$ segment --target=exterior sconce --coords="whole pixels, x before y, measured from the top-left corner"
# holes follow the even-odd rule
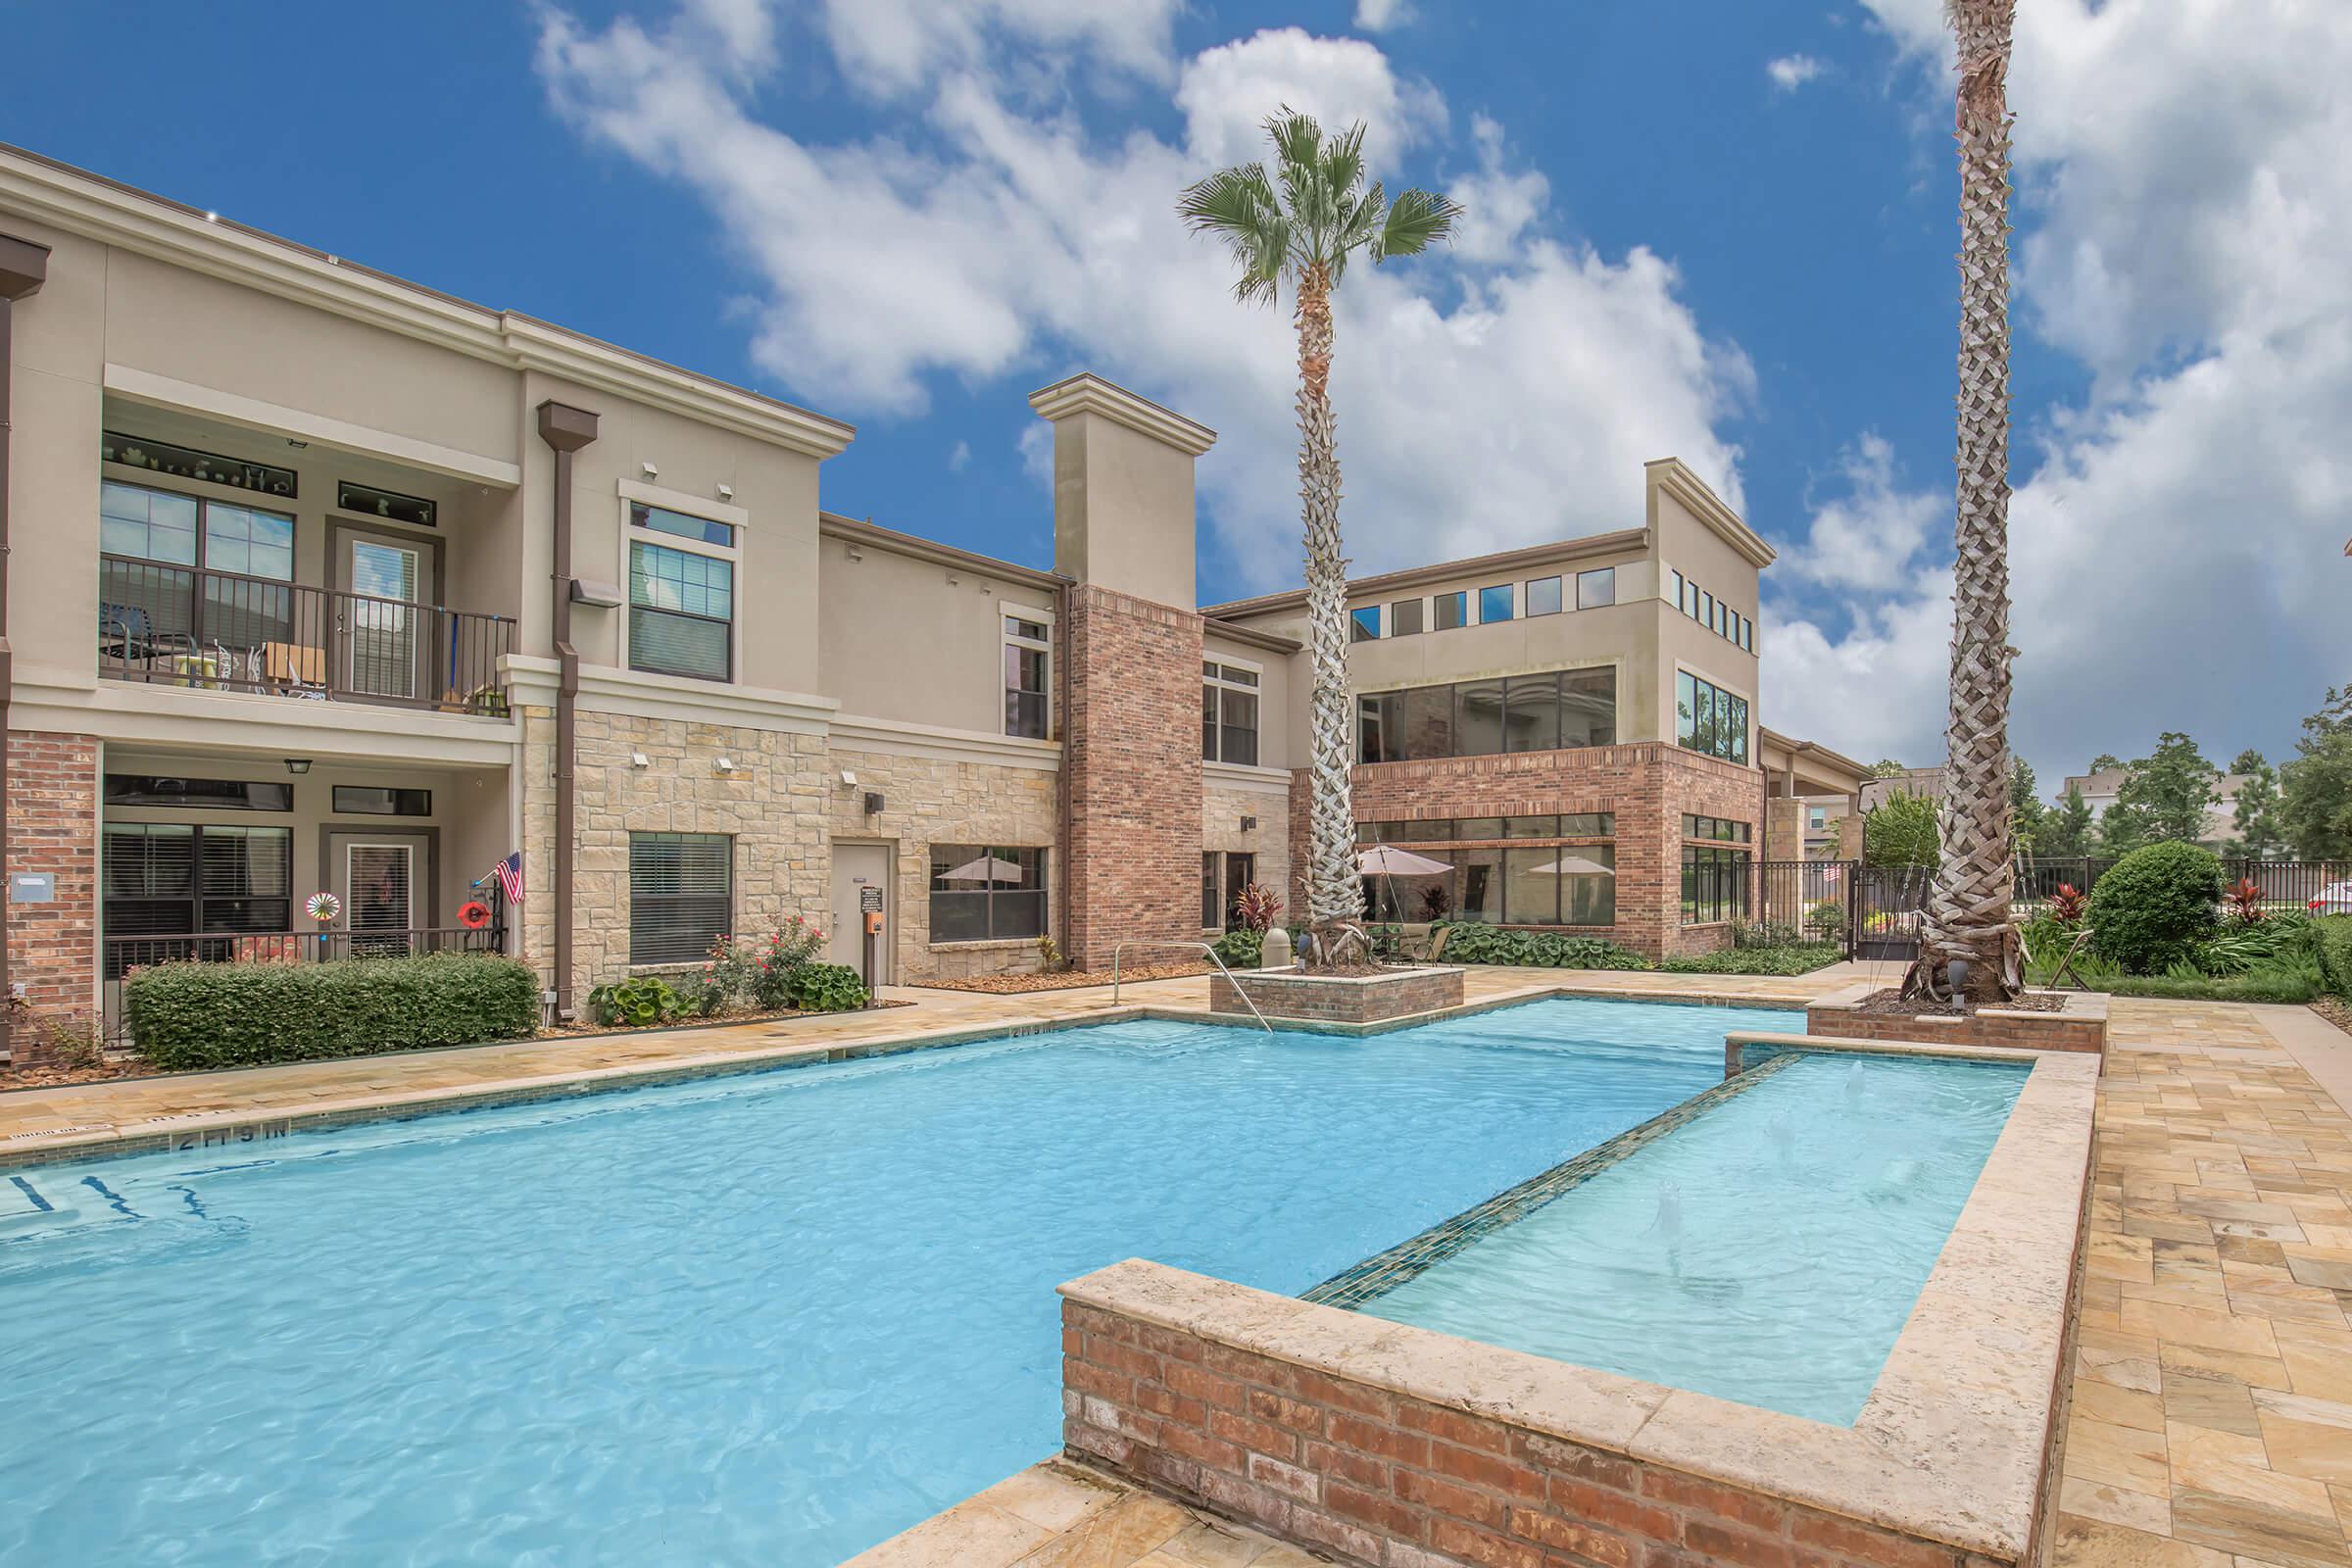
[[[863,798],[863,809],[867,815],[879,814],[885,808],[885,796],[878,792],[866,792]]]
[[[631,757],[631,767],[642,769],[650,766],[650,759],[642,751],[633,751]]]
[[[732,759],[723,755],[716,760],[715,770],[723,775],[736,771],[736,765]]]
[[[1256,828],[1257,820],[1254,815],[1244,815],[1240,820],[1240,830],[1246,833],[1252,831]]]
[[[308,758],[290,758],[283,760],[290,774],[301,775],[309,774],[312,767],[312,760]]]

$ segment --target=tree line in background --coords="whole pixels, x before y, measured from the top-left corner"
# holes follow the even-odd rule
[[[2009,790],[2017,854],[2046,860],[2093,857],[2119,858],[2150,843],[2204,841],[2208,812],[2224,799],[2218,787],[2223,774],[2184,732],[2165,732],[2150,756],[2129,761],[2105,754],[2091,760],[2089,772],[2122,771],[2116,801],[2097,812],[2074,786],[2053,806],[2040,799],[2031,765],[2013,759]],[[2295,756],[2275,766],[2252,748],[2237,754],[2226,771],[2240,778],[2234,799],[2231,835],[2221,847],[2226,858],[2320,860],[2352,859],[2352,686],[2329,689],[2320,710],[2305,719]],[[1937,855],[1936,803],[1923,797],[1895,794],[1866,813],[1864,859],[1878,865],[1934,865]],[[1873,778],[1896,777],[1906,770],[1889,759],[1867,769]]]

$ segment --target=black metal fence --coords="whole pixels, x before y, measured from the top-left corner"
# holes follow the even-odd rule
[[[1907,958],[1915,955],[1932,875],[1925,867],[1873,867],[1847,860],[1757,862],[1756,918],[1805,940],[1843,942],[1851,958]],[[2225,858],[2222,862],[2225,884],[2233,888],[2251,881],[2263,905],[2276,909],[2301,908],[2352,914],[2352,860],[2294,861]],[[2117,859],[2110,858],[2036,858],[2021,857],[2016,865],[2015,912],[2026,920],[2045,912],[2064,887],[2087,896]]]

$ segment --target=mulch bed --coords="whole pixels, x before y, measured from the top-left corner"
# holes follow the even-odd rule
[[[0,1067],[0,1091],[66,1086],[126,1078],[156,1076],[155,1071],[139,1058],[131,1057],[95,1065],[71,1066],[47,1063],[20,1066]]]
[[[909,982],[919,988],[1005,995],[1065,990],[1113,984],[1110,970],[1068,970],[1051,973],[1013,973]],[[1198,976],[1210,972],[1210,965],[1200,959],[1175,962],[1121,967],[1118,978],[1122,983]]]
[[[1857,1004],[1857,1010],[1867,1013],[1907,1016],[1964,1016],[1977,1009],[1966,1004],[1938,1004],[1920,999],[1903,999],[1899,988],[1890,988],[1872,993]],[[2064,1010],[2065,999],[2061,994],[2030,992],[2015,1001],[1997,1004],[2004,1010],[2057,1012]]]
[[[2332,997],[2322,997],[2309,1004],[2312,1009],[2343,1031],[2348,1035],[2352,1035],[2352,1003]]]
[[[677,1019],[663,1024],[640,1026],[598,1025],[583,1021],[567,1025],[541,1027],[533,1038],[543,1040],[566,1040],[620,1035],[639,1035],[749,1024],[785,1021],[806,1017],[842,1016],[846,1013],[784,1008],[743,1011]],[[870,1011],[914,1005],[906,1000],[874,999],[866,1008],[848,1011]]]

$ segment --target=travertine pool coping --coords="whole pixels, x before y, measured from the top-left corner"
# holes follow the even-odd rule
[[[1755,1032],[1733,1037],[1742,1048],[2034,1062],[2013,1109],[1863,1410],[1851,1428],[1832,1426],[1244,1287],[1135,1258],[1060,1286],[1066,1300],[1397,1395],[1845,1516],[2007,1564],[2025,1560],[2034,1536],[2067,1348],[2069,1302],[2089,1180],[2098,1061],[2082,1054],[1970,1050]]]

